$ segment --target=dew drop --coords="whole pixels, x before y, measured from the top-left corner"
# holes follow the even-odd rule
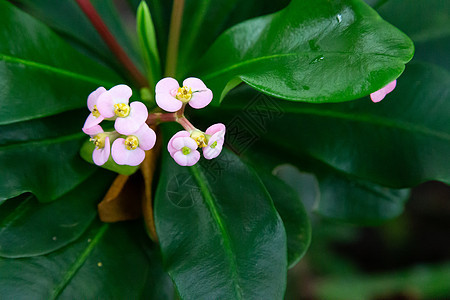
[[[324,56],[322,55],[320,55],[316,57],[310,62],[310,64],[314,64],[320,62],[324,60]]]
[[[339,24],[340,23],[342,22],[342,16],[343,15],[339,14],[336,16],[336,18]]]

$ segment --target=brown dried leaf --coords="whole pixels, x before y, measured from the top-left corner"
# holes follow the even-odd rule
[[[131,176],[118,175],[102,201],[98,205],[99,218],[104,222],[112,223],[113,222],[123,221],[136,219],[141,216],[141,202],[143,190],[142,178],[140,174],[135,174]]]

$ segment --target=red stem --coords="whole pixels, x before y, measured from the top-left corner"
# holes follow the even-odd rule
[[[112,52],[129,73],[129,74],[137,83],[141,87],[148,87],[148,82],[144,75],[139,71],[125,52],[108,29],[106,25],[101,18],[89,0],[76,0],[77,3],[82,10],[88,18],[103,40],[105,42]]]
[[[161,123],[172,122],[176,122],[180,124],[185,130],[190,131],[195,130],[196,128],[184,115],[182,111],[184,110],[184,105],[183,108],[178,111],[174,113],[150,113],[146,121],[148,125],[158,125]]]

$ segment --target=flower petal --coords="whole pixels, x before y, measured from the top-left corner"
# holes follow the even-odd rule
[[[168,143],[167,148],[171,156],[173,156],[173,152],[174,153],[179,150],[177,149],[175,149],[172,145],[173,140],[180,137],[189,137],[190,135],[191,134],[187,131],[179,131],[170,139]]]
[[[167,93],[158,93],[155,95],[155,99],[158,106],[162,109],[169,112],[175,112],[179,110],[182,106],[182,102],[171,95]]]
[[[386,95],[385,89],[383,88],[375,92],[370,94],[370,96],[371,100],[375,103],[380,102]]]
[[[115,116],[113,99],[111,93],[107,92],[102,93],[98,98],[97,103],[97,108],[99,112],[103,117],[108,118]]]
[[[396,85],[396,80],[395,80],[391,82],[384,88],[386,93],[386,94],[390,93],[395,89]]]
[[[106,163],[107,160],[109,159],[111,148],[109,137],[106,137],[105,140],[105,147],[102,149],[97,149],[99,148],[94,149],[92,157],[95,164],[99,166],[100,166]]]
[[[196,109],[200,109],[205,107],[212,101],[213,95],[211,90],[210,89],[206,89],[206,90],[199,91],[197,92],[193,92],[191,100],[189,101],[189,105],[194,108]]]
[[[174,139],[172,142],[172,147],[178,150],[179,150],[184,147],[187,147],[193,150],[197,149],[198,145],[197,145],[196,141],[189,137],[181,137]]]
[[[215,148],[207,147],[203,148],[203,156],[207,159],[212,159],[217,157],[221,152],[223,148],[223,147],[219,142]]]
[[[200,78],[190,77],[183,81],[183,86],[185,86],[190,87],[193,92],[207,89],[207,87]]]
[[[91,137],[104,132],[101,126],[99,125],[95,125],[91,127],[84,127],[83,126],[82,131],[88,135],[92,136]]]
[[[129,103],[129,99],[132,95],[132,90],[129,86],[122,84],[113,87],[108,91],[110,94],[112,98],[113,102],[113,104],[122,103],[128,104]]]
[[[126,149],[125,143],[125,139],[121,138],[117,138],[114,142],[112,146],[112,155],[113,159],[117,164],[122,165],[138,166],[145,158],[145,153],[143,149],[137,148],[134,150],[130,150]]]
[[[133,134],[135,132],[146,122],[148,115],[148,111],[146,106],[141,102],[136,102],[130,103],[130,112],[128,116],[123,118],[119,117],[116,120],[114,126],[117,131],[122,134],[127,135]]]
[[[175,162],[182,166],[191,166],[197,163],[200,158],[200,153],[196,150],[187,155],[185,155],[180,151],[175,152],[173,156],[172,157],[174,158]]]
[[[223,131],[224,135],[226,130],[226,129],[225,125],[221,123],[217,123],[212,125],[206,129],[205,133],[212,136],[213,135],[218,132]]]
[[[179,85],[176,79],[169,77],[167,77],[162,79],[156,84],[155,91],[156,94],[160,93],[167,94],[171,94],[173,91],[178,89],[179,87]]]
[[[139,142],[139,148],[143,149],[144,150],[149,150],[154,147],[154,146],[156,142],[156,135],[154,131],[153,131],[145,122],[137,131],[132,134],[138,138]]]
[[[103,116],[95,117],[91,112],[87,118],[82,129],[84,133],[90,135],[90,133],[88,133],[92,127],[99,126],[98,124],[104,120],[104,118]]]
[[[89,110],[92,111],[94,107],[97,103],[98,97],[105,92],[106,92],[106,89],[104,87],[100,87],[95,90],[96,91],[91,92],[87,99],[87,105]]]

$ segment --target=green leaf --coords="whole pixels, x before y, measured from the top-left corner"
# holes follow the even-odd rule
[[[307,202],[302,199],[306,206],[319,215],[330,220],[337,221],[359,225],[378,225],[384,222],[400,215],[403,211],[404,205],[409,195],[409,190],[405,189],[392,189],[380,186],[368,181],[353,177],[339,172],[310,158],[302,157],[301,161],[293,159],[287,160],[292,163],[296,163],[298,167],[309,172],[313,172],[317,176],[317,181],[310,178],[293,166],[287,165],[280,166],[275,169],[276,175],[293,187],[303,187],[297,191],[303,193],[309,191],[310,196]],[[317,185],[317,191],[314,190]]]
[[[100,60],[104,63],[120,70],[122,68],[117,62],[116,58],[112,53],[75,1],[62,1],[42,0],[38,1],[28,0],[15,0],[19,7],[54,30],[63,38],[73,46],[83,52]],[[127,26],[123,16],[131,17],[134,13],[125,5],[117,6],[118,4],[111,0],[91,0],[91,2],[106,25],[121,46],[137,66],[141,65],[138,48],[136,32]]]
[[[450,51],[450,16],[448,12],[450,9],[450,1],[432,0],[424,2],[419,2],[412,0],[398,0],[396,1],[388,1],[379,7],[378,11],[382,17],[406,33],[414,42],[416,48],[415,59],[423,60],[434,63],[442,67],[446,67],[450,71],[450,60],[448,54]],[[403,14],[402,18],[397,17],[401,14]],[[404,13],[407,6],[407,13]]]
[[[379,17],[371,8],[362,1],[352,0],[333,2],[325,0],[293,0],[287,8],[277,13],[238,24],[220,36],[198,64],[195,73],[213,90],[217,100],[222,99],[227,91],[241,81],[263,92],[280,98],[296,101],[315,102],[338,102],[350,100],[367,95],[383,87],[402,73],[405,65],[412,57],[413,45],[409,38]]]
[[[113,178],[112,173],[103,172],[95,173],[73,190],[56,201],[48,204],[39,203],[31,194],[25,194],[16,199],[9,200],[0,207],[0,230],[0,256],[12,258],[35,256],[49,253],[67,245],[80,237],[93,221],[97,214],[97,203],[104,195]]]
[[[26,142],[0,146],[0,165],[5,172],[0,172],[0,201],[16,196],[25,192],[31,192],[37,197],[39,201],[48,202],[60,197],[89,176],[95,169],[79,158],[78,153],[85,135],[81,133],[44,140]]]
[[[137,224],[122,223],[110,225],[95,221],[93,225],[75,242],[64,248],[44,256],[38,256],[29,258],[9,259],[0,258],[0,288],[3,297],[10,299],[138,299],[145,295],[150,297],[147,285],[149,281],[162,281],[161,274],[155,271],[160,269],[158,260],[149,260],[149,241],[143,242],[145,235],[143,228]]]
[[[157,43],[155,31],[150,11],[145,1],[142,1],[138,8],[137,15],[137,31],[141,48],[141,52],[143,56],[146,66],[147,72],[147,76],[151,87],[155,87],[157,83],[161,77],[161,69],[159,56],[157,47]],[[155,90],[151,90],[152,95]]]
[[[361,225],[377,225],[388,220],[399,216],[403,211],[406,201],[409,197],[409,189],[392,189],[380,186],[367,181],[350,178],[330,173],[319,177],[320,196],[315,206],[315,212],[328,219]]]
[[[291,268],[295,266],[305,254],[311,242],[311,225],[307,214],[298,194],[289,186],[281,180],[274,176],[265,172],[258,172],[258,173],[264,184],[270,194],[276,208],[284,224],[287,238],[288,266]]]
[[[228,28],[238,23],[248,19],[277,11],[286,6],[289,0],[280,0],[276,1],[262,0],[248,0],[244,1],[234,0],[198,0],[194,1],[186,1],[184,6],[182,23],[181,28],[181,41],[179,49],[177,71],[178,77],[183,78],[190,76],[190,70],[195,66],[217,37]],[[167,7],[171,2],[167,1]]]
[[[0,118],[0,125],[52,115],[68,110],[85,106],[87,97],[93,90],[102,85],[109,87],[122,80],[111,70],[100,65],[91,59],[81,54],[68,45],[44,25],[19,10],[7,2],[3,0],[0,4]]]
[[[248,125],[252,122],[261,123],[256,127],[264,129],[255,133],[256,138],[262,138],[271,143],[274,150],[281,149],[289,152],[294,156],[304,153],[341,172],[385,186],[396,188],[410,187],[429,180],[439,180],[450,184],[450,161],[447,156],[450,151],[450,111],[449,102],[450,73],[432,65],[416,63],[409,65],[404,75],[399,78],[397,88],[380,103],[373,103],[368,99],[346,103],[317,105],[284,102],[250,91],[240,95],[236,92],[230,95],[220,108],[221,114],[216,116],[215,122],[221,121],[228,126],[240,125],[234,120],[231,124],[227,124],[225,114],[228,109],[232,117],[239,116],[235,111],[243,109],[242,116],[249,116]],[[205,115],[215,114],[210,110],[206,110]]]
[[[282,222],[274,208],[269,195],[255,173],[247,167],[228,151],[224,150],[219,157],[211,161],[205,161],[193,167],[179,167],[167,153],[163,154],[162,172],[156,193],[155,204],[155,222],[163,257],[165,268],[174,281],[181,297],[185,299],[238,299],[257,298],[282,299],[286,282],[286,238]]]
[[[121,174],[126,175],[131,175],[135,173],[139,168],[139,166],[118,165],[112,158],[112,156],[110,156],[108,160],[105,164],[101,166],[102,168]],[[92,164],[94,164],[92,156],[93,152],[95,148],[94,144],[88,139],[86,139],[83,144],[81,148],[80,153],[81,157],[86,161]]]

